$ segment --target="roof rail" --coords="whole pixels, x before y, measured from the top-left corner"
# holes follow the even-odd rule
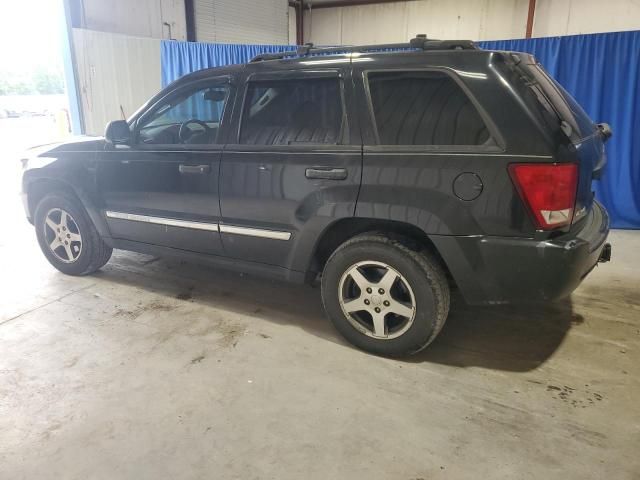
[[[323,55],[385,50],[401,50],[410,49],[427,51],[436,50],[460,50],[479,49],[472,40],[443,40],[429,39],[423,34],[418,34],[407,43],[401,43],[332,47],[316,47],[311,43],[300,46],[295,50],[277,53],[270,53],[260,54],[251,59],[251,62],[256,62],[296,57],[302,57],[317,54]]]

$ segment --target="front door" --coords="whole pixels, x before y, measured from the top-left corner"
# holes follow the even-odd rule
[[[132,127],[132,145],[107,145],[98,162],[96,178],[109,228],[114,238],[210,254],[222,254],[222,249],[218,228],[220,217],[218,183],[222,146],[219,142],[224,123],[226,106],[232,92],[228,78],[202,81],[178,88],[153,105],[135,121]]]
[[[230,140],[225,148],[221,168],[221,236],[227,256],[303,271],[306,266],[295,264],[314,244],[322,230],[331,222],[354,214],[361,174],[361,144],[357,135],[350,135],[345,106],[350,98],[350,81],[347,68],[330,71],[294,71],[254,74],[247,79],[243,105],[237,109],[239,128],[234,141]]]

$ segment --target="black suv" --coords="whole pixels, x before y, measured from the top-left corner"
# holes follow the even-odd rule
[[[419,352],[435,338],[448,316],[451,288],[455,286],[468,304],[496,304],[537,299],[552,300],[570,294],[598,261],[609,260],[608,213],[594,200],[590,182],[601,173],[606,160],[603,144],[611,133],[607,124],[594,125],[578,104],[528,54],[477,49],[470,41],[435,41],[417,37],[408,43],[331,49],[302,48],[295,53],[259,56],[248,64],[199,71],[177,80],[150,100],[127,121],[110,122],[104,138],[85,139],[35,151],[26,159],[23,180],[24,204],[44,255],[59,270],[70,275],[86,275],[104,266],[115,248],[159,255],[175,255],[296,282],[320,280],[325,310],[337,329],[354,345],[377,354],[398,355]]]

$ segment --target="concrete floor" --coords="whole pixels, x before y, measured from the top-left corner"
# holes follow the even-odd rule
[[[469,308],[457,299],[442,334],[428,350],[409,360],[390,360],[372,356],[349,347],[324,318],[318,289],[282,284],[179,262],[118,251],[99,274],[81,278],[65,277],[48,265],[39,250],[31,227],[24,221],[15,195],[7,195],[0,245],[0,479],[156,479],[160,478],[289,479],[384,479],[485,478],[640,479],[640,256],[640,232],[612,232],[614,261],[596,269],[570,299],[554,304],[523,307]]]

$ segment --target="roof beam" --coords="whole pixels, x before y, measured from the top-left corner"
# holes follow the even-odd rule
[[[525,38],[531,38],[535,14],[536,0],[529,0],[528,14],[527,19],[526,30],[526,34]]]
[[[313,9],[332,8],[340,7],[357,6],[378,4],[393,3],[401,3],[406,2],[412,0],[341,0],[329,2],[319,3],[307,0],[303,1],[305,8],[313,10]]]

